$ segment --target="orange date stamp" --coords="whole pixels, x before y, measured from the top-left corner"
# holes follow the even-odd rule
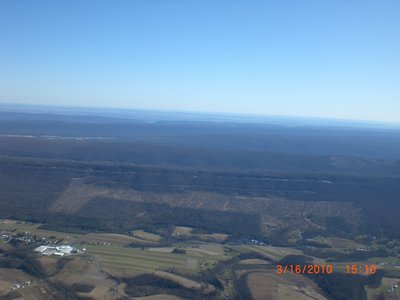
[[[332,274],[334,271],[334,266],[331,264],[308,264],[304,265],[294,264],[287,264],[283,265],[278,263],[276,266],[276,273],[280,275],[283,274],[296,274],[305,275]],[[346,264],[345,269],[341,271],[347,274],[358,275],[356,274],[372,275],[377,272],[377,266],[374,264]]]
[[[279,274],[287,274],[285,273],[298,274],[308,275],[319,274],[332,274],[333,272],[333,265],[329,264],[317,264],[295,265],[291,264],[283,265],[279,264],[277,265],[276,266],[276,273]]]
[[[346,264],[345,268],[346,268],[345,272],[349,274],[355,274],[353,275],[360,274],[375,274],[377,271],[377,266],[374,264]]]

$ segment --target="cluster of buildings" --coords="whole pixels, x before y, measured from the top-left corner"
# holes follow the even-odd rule
[[[43,255],[48,256],[54,255],[59,256],[64,256],[79,253],[80,250],[77,249],[72,246],[68,245],[56,245],[58,246],[52,245],[43,245],[38,247],[33,250]]]
[[[236,239],[233,241],[232,241],[233,243],[249,245],[267,246],[270,246],[266,244],[266,243],[253,238],[248,237],[244,237],[242,238]]]
[[[398,286],[397,284],[392,286],[387,290],[388,295],[389,294],[393,294],[395,292],[399,293],[398,292]]]
[[[12,239],[12,235],[10,234],[1,233],[0,236],[0,240],[2,240],[6,242],[10,241]]]
[[[21,288],[30,287],[32,282],[30,279],[29,281],[27,281],[23,283],[15,283],[12,288],[12,290],[16,290]]]
[[[42,237],[40,238],[28,231],[17,231],[13,230],[13,231],[8,230],[6,231],[1,231],[0,234],[0,240],[6,242],[17,242],[27,244],[32,244],[39,243],[45,245],[56,244],[60,242],[61,240],[53,238]]]

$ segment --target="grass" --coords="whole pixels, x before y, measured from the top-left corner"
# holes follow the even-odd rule
[[[134,248],[130,248],[114,246],[99,246],[87,245],[87,253],[95,256],[103,267],[114,269],[122,269],[128,272],[139,273],[150,273],[155,271],[158,269],[166,269],[173,268],[184,273],[198,271],[197,263],[194,268],[192,264],[188,264],[188,256],[180,254],[166,253],[155,252]]]
[[[388,256],[390,257],[374,257],[368,258],[368,262],[371,263],[377,264],[382,263],[387,263],[392,264],[400,261],[399,259],[393,256]]]
[[[13,284],[17,283],[21,283],[32,279],[31,276],[30,276],[23,272],[19,270],[14,269],[10,269],[0,268],[0,297],[5,294],[11,291]]]
[[[322,296],[317,292],[318,290],[316,284],[306,277],[293,274],[289,274],[277,275],[273,269],[265,270],[260,270],[254,269],[245,271],[242,275],[248,273],[247,283],[250,293],[255,300],[262,299],[301,299],[305,300],[310,299],[322,299]]]
[[[173,269],[178,272],[184,274],[195,274],[203,270],[211,267],[221,260],[229,259],[230,257],[223,254],[221,249],[219,254],[217,251],[208,253],[208,251],[200,252],[193,249],[181,247],[187,251],[186,254],[180,254],[159,252],[151,251],[147,249],[142,249],[118,246],[116,245],[86,245],[87,253],[94,256],[99,262],[102,267],[110,271],[114,274],[128,274],[151,273],[157,270],[164,270]]]
[[[260,299],[273,299],[277,297],[277,281],[275,277],[267,273],[263,272],[254,272],[249,275],[247,279],[247,284],[253,299],[257,300]]]
[[[134,242],[141,242],[141,240],[136,239],[130,236],[118,234],[114,234],[104,233],[100,234],[94,233],[88,233],[90,234],[83,235],[79,238],[78,242],[85,243],[97,243],[95,242],[111,243],[112,245],[125,246],[130,244]]]
[[[261,246],[252,246],[248,245],[250,246],[241,246],[242,248],[246,248],[254,252],[259,253],[273,259],[274,261],[278,261],[284,257],[291,254],[299,255],[303,255],[303,252],[294,248],[286,247],[281,247]]]
[[[182,226],[176,226],[174,230],[173,235],[175,235],[183,237],[196,239],[204,241],[215,242],[222,242],[228,239],[229,235],[228,234],[216,233],[209,234],[201,233],[193,233],[194,228]]]
[[[133,236],[138,239],[141,239],[152,242],[158,242],[162,239],[160,235],[159,235],[141,230],[136,230],[132,232]]]
[[[379,287],[375,288],[372,288],[368,286],[366,288],[368,299],[379,299],[380,294],[381,295],[384,295],[391,286],[395,284],[399,284],[400,279],[396,278],[391,278],[383,277],[382,279],[382,283]],[[398,299],[398,294],[392,295],[397,297],[393,298],[388,297],[391,299]]]

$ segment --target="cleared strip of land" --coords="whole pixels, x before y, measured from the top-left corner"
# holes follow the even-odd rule
[[[159,269],[164,269],[174,268],[183,272],[195,272],[198,267],[198,263],[196,264],[191,263],[192,258],[186,255],[169,253],[155,252],[133,248],[127,248],[115,246],[99,246],[87,245],[87,253],[95,256],[103,267],[117,271],[120,269],[129,272],[138,273],[149,272],[153,272]]]

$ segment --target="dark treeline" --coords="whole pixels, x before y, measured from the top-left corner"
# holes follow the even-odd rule
[[[127,295],[131,297],[139,297],[157,294],[170,294],[185,298],[186,299],[205,299],[200,290],[196,290],[188,289],[170,280],[158,277],[154,275],[150,274],[145,274],[130,278],[122,278],[122,281],[126,283],[124,290]],[[215,297],[208,297],[209,300]]]
[[[0,154],[18,157],[30,157],[85,161],[107,161],[179,168],[193,168],[207,170],[222,170],[236,171],[240,170],[255,171],[263,171],[301,173],[325,173],[370,176],[398,176],[400,172],[400,163],[398,158],[389,159],[389,157],[373,158],[357,157],[354,150],[354,155],[342,156],[335,154],[314,154],[271,151],[263,149],[254,150],[240,149],[230,146],[213,149],[184,144],[162,143],[140,140],[133,141],[103,140],[79,140],[11,137],[0,136]],[[219,143],[220,139],[214,137],[215,141],[204,141],[204,145]],[[299,149],[310,148],[302,144],[302,148],[293,147],[293,149]],[[249,144],[243,140],[237,144]],[[334,144],[331,149],[335,149]]]
[[[265,173],[261,172],[241,172],[205,171],[190,169],[158,168],[111,163],[81,162],[27,158],[18,158],[0,157],[0,218],[9,218],[34,221],[50,224],[54,227],[64,227],[70,230],[124,230],[131,226],[143,226],[180,225],[194,226],[209,232],[216,231],[220,228],[230,234],[258,236],[259,232],[254,224],[259,221],[258,217],[200,210],[174,207],[152,203],[130,203],[122,201],[109,201],[99,198],[97,204],[89,203],[92,207],[74,215],[53,214],[49,212],[49,207],[63,192],[73,178],[82,178],[86,184],[115,188],[126,188],[157,193],[195,191],[213,192],[225,195],[266,196],[284,197],[289,200],[320,201],[350,201],[360,208],[364,221],[356,233],[384,234],[390,237],[399,237],[400,220],[399,215],[400,205],[397,201],[400,197],[400,177],[365,177],[334,175]],[[329,234],[339,234],[348,231],[342,219],[330,218],[327,222]],[[130,219],[137,209],[150,212],[147,224],[139,218],[130,223],[122,220]],[[110,217],[108,222],[103,218],[109,214],[113,214],[119,218]],[[121,219],[120,224],[112,224],[112,219]],[[246,221],[249,225],[249,230],[244,229]],[[100,213],[93,216],[91,210]]]

